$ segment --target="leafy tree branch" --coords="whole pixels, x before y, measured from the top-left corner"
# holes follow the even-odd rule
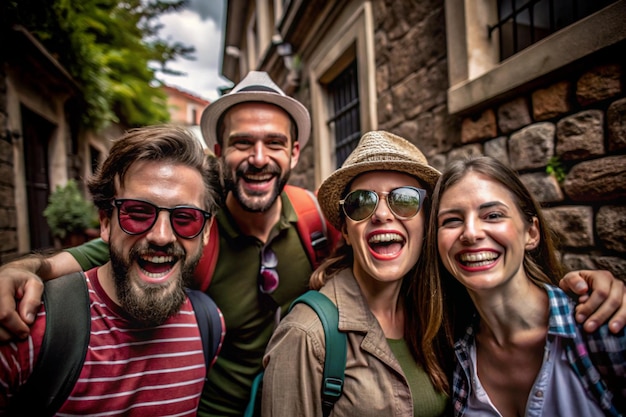
[[[177,74],[166,65],[177,58],[194,59],[195,48],[179,43],[164,40],[157,37],[161,28],[158,19],[161,15],[181,10],[186,4],[185,0],[170,1],[158,0],[46,0],[4,0],[0,6],[0,23],[5,31],[18,23],[31,32],[68,71],[82,88],[83,101],[87,104],[82,119],[84,127],[98,130],[113,122],[118,122],[125,126],[133,127],[169,121],[165,95],[156,76],[159,72]]]

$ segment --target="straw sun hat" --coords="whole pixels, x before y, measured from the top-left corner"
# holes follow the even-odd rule
[[[363,135],[357,146],[340,168],[328,177],[322,184],[318,191],[318,200],[322,210],[327,219],[337,230],[341,230],[342,220],[339,201],[343,198],[349,184],[360,174],[372,171],[396,171],[416,177],[428,190],[432,191],[440,175],[439,171],[429,165],[423,153],[414,145],[401,137],[385,131],[372,131]]]
[[[309,112],[300,102],[285,94],[272,80],[266,72],[256,71],[250,71],[247,76],[228,93],[208,105],[203,112],[200,124],[204,139],[211,152],[218,141],[218,135],[217,128],[221,118],[231,107],[244,102],[262,102],[276,105],[288,113],[295,123],[297,128],[297,139],[302,150],[310,138],[311,122]]]

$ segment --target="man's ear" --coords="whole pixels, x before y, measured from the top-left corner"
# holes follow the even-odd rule
[[[300,151],[300,145],[299,141],[295,140],[293,144],[291,151],[291,169],[294,169],[299,159]]]
[[[214,153],[217,157],[221,157],[223,155],[221,155],[222,153],[220,144],[216,143],[214,146]]]
[[[112,214],[108,216],[105,210],[99,210],[100,232],[100,236],[104,242],[109,243],[110,237],[111,220]]]
[[[203,242],[203,246],[206,246],[208,243],[210,238],[210,233],[212,224],[215,218],[213,215],[207,222],[204,229],[202,236]],[[211,238],[215,239],[219,239],[219,236],[214,236]]]

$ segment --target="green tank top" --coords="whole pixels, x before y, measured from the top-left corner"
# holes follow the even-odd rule
[[[404,339],[386,339],[394,355],[397,359],[407,379],[412,396],[413,401],[414,417],[428,417],[443,416],[449,399],[446,394],[436,391],[431,382],[427,374],[421,366],[415,362]]]

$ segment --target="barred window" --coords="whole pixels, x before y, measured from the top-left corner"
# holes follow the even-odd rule
[[[328,126],[334,125],[336,156],[336,166],[338,169],[356,146],[361,135],[360,128],[360,104],[358,88],[357,62],[353,61],[350,65],[335,78],[328,86],[328,91],[332,104],[332,109],[333,113],[328,121]]]
[[[500,48],[500,62],[553,33],[617,1],[615,0],[497,0],[497,7],[498,22],[488,26],[489,37],[498,36]]]
[[[463,0],[464,7],[459,7],[459,0],[445,0],[448,70],[450,87],[448,91],[448,111],[452,114],[467,113],[515,89],[530,88],[532,82],[561,69],[599,53],[620,53],[626,37],[626,2],[622,0]]]

